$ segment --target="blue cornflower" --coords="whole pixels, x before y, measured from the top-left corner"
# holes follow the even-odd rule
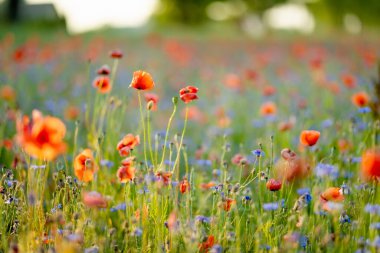
[[[257,157],[264,157],[265,155],[265,153],[260,149],[255,149],[257,150],[253,150],[251,153]]]
[[[310,189],[308,188],[300,188],[296,190],[298,191],[297,192],[299,195],[310,194]]]
[[[300,247],[305,248],[307,247],[309,239],[308,238],[308,237],[301,235],[299,238],[299,243]]]
[[[325,120],[321,122],[321,127],[324,128],[328,128],[332,126],[334,122],[332,121],[334,120],[328,119]]]
[[[211,160],[196,160],[195,163],[196,165],[201,166],[211,166],[212,164]]]
[[[365,207],[365,212],[372,214],[375,214],[380,215],[380,205],[375,205],[367,204]]]
[[[222,253],[223,251],[223,249],[221,245],[217,244],[215,245],[211,248],[210,253]]]
[[[136,228],[133,232],[133,236],[140,237],[141,236],[143,232],[141,228]]]
[[[212,218],[201,215],[197,215],[195,218],[195,220],[201,223],[210,223],[211,219]]]
[[[333,165],[329,164],[319,163],[318,164],[315,169],[315,173],[317,177],[329,177],[334,180],[335,179],[338,177],[339,173],[339,171],[337,167]]]
[[[60,202],[57,206],[58,209],[62,209],[63,207],[61,203]]]
[[[174,165],[174,161],[166,160],[165,159],[164,164],[167,165],[173,166]]]
[[[370,111],[372,110],[368,107],[362,107],[358,109],[358,112],[364,114],[372,112]]]
[[[351,223],[351,219],[350,218],[347,214],[343,213],[339,218],[339,222],[343,224],[346,223]]]
[[[126,203],[122,203],[120,204],[119,204],[115,206],[110,208],[111,213],[112,212],[115,212],[119,210],[125,210],[126,208]]]
[[[377,223],[372,223],[370,226],[371,230],[372,229],[380,230],[380,222],[375,222]]]
[[[103,160],[100,161],[100,165],[104,167],[110,168],[113,167],[114,163],[111,161],[103,159]]]
[[[362,158],[360,157],[353,157],[352,159],[351,157],[351,162],[354,163],[361,163]]]
[[[277,210],[279,208],[279,204],[276,202],[272,202],[274,203],[264,203],[263,205],[263,209],[266,211],[270,211]]]
[[[376,236],[374,240],[372,245],[377,249],[379,249],[380,247],[380,236]]]

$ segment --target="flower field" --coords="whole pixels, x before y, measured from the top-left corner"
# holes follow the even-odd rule
[[[87,252],[380,252],[380,136],[380,69],[378,64],[379,40],[350,37],[334,38],[327,42],[311,38],[250,40],[246,38],[173,36],[149,33],[141,38],[93,35],[69,37],[65,34],[20,36],[7,32],[0,41],[0,167],[0,252]]]

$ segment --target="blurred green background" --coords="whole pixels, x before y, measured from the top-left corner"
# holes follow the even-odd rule
[[[3,27],[16,23],[23,25],[37,24],[43,26],[57,25],[67,28],[69,33],[78,33],[110,27],[144,27],[153,26],[165,27],[172,25],[194,27],[215,26],[232,27],[237,30],[242,31],[251,36],[258,37],[269,33],[274,30],[298,31],[302,33],[315,33],[327,31],[342,31],[353,34],[359,34],[367,31],[378,32],[380,24],[380,0],[374,0],[361,1],[355,0],[295,0],[291,1],[281,0],[150,0],[115,0],[111,1],[93,0],[82,0],[78,1],[70,0],[0,0],[1,23]],[[73,17],[74,9],[80,10]],[[114,20],[106,17],[114,15]]]

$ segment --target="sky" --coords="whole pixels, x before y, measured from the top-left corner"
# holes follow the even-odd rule
[[[106,0],[108,1],[100,0],[26,0],[26,2],[30,4],[37,3],[43,3],[52,2],[55,6],[59,15],[65,16],[67,24],[67,28],[70,33],[79,33],[97,29],[107,25],[114,27],[134,27],[142,25],[147,22],[149,18],[154,11],[158,0]]]

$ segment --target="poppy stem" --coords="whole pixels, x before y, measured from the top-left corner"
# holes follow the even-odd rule
[[[177,108],[176,104],[174,104],[173,111],[169,119],[165,135],[165,139],[164,143],[162,156],[161,161],[159,167],[160,168],[161,168],[164,162],[166,149],[167,143],[169,132],[170,127],[173,119],[176,112],[176,108]]]
[[[151,143],[151,139],[150,122],[150,110],[147,110],[147,130],[148,146],[149,150],[151,159],[153,164],[156,169],[157,165],[157,161],[154,159],[153,152],[153,148]]]
[[[180,155],[182,147],[184,135],[186,131],[186,129],[188,118],[188,114],[189,108],[187,105],[185,111],[185,116],[184,125],[181,137],[180,143],[179,145],[177,154],[175,162],[173,166],[172,174],[173,174],[175,170],[178,163],[179,163]]]
[[[143,129],[143,145],[144,153],[145,165],[146,167],[148,163],[147,162],[146,145],[146,133],[144,117],[142,108],[141,95],[141,91],[138,91],[138,96],[140,111],[141,121]]]

